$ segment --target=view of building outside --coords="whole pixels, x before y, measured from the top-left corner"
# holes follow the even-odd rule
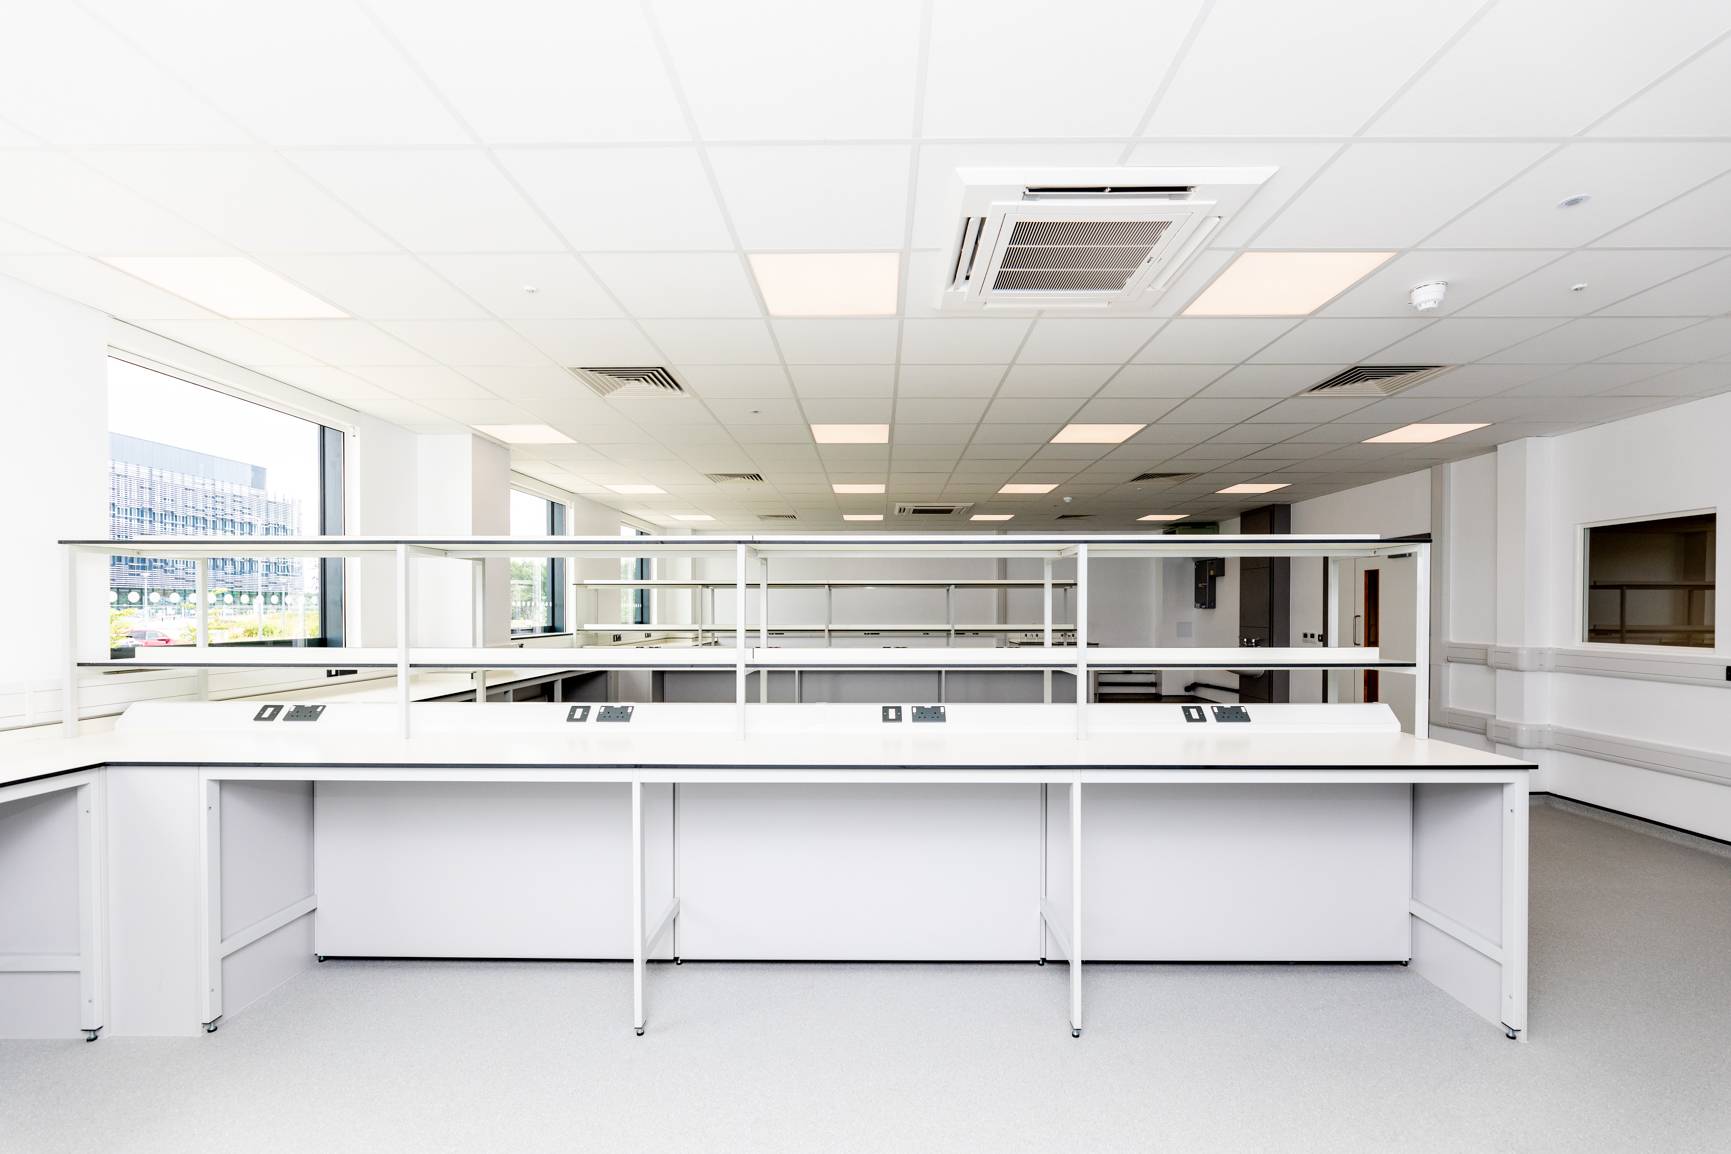
[[[511,629],[514,633],[545,632],[555,629],[553,587],[555,567],[550,558],[511,558],[510,564]],[[510,531],[513,536],[545,537],[551,533],[552,501],[515,489],[510,492]]]
[[[126,362],[110,360],[110,531],[115,539],[155,536],[315,536],[319,531],[319,425]],[[311,558],[217,558],[210,563],[208,637],[211,644],[317,639],[321,636],[319,563]],[[119,556],[110,559],[110,648],[118,649],[194,643],[197,631],[196,562]]]

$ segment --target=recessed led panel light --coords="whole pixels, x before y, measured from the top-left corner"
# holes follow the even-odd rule
[[[887,444],[889,440],[889,426],[885,424],[812,424],[811,429],[814,440],[821,444]]]
[[[998,490],[999,494],[1008,495],[1036,495],[1050,493],[1058,486],[1054,483],[1050,484],[1022,483],[1009,483],[1004,485]]]
[[[769,313],[773,316],[893,316],[897,311],[899,283],[899,253],[755,253],[750,255],[751,266]]]
[[[1217,491],[1218,494],[1232,495],[1249,494],[1267,494],[1288,487],[1290,483],[1243,483],[1230,486]]]
[[[617,494],[626,495],[652,495],[663,494],[664,490],[658,486],[650,484],[625,483],[627,484],[608,484],[606,488]]]
[[[885,493],[885,485],[881,483],[872,484],[862,483],[837,483],[832,485],[832,491],[837,494],[846,495],[880,495]]]
[[[843,514],[844,521],[863,522],[883,521],[883,514]]]
[[[1246,252],[1242,254],[1183,311],[1189,317],[1264,316],[1307,316],[1388,260],[1392,252]]]
[[[1486,427],[1489,423],[1415,423],[1363,440],[1367,444],[1398,443],[1433,443]]]
[[[499,425],[475,425],[475,430],[508,444],[569,444],[574,442],[571,437],[546,424],[503,424]]]
[[[969,519],[973,521],[990,522],[1003,522],[1013,519],[1014,514],[973,514]]]
[[[684,522],[709,522],[714,520],[713,516],[705,514],[671,514],[671,519]]]
[[[349,314],[314,296],[275,273],[247,259],[236,257],[113,257],[103,259],[112,266],[220,314],[235,319],[345,318]]]
[[[1185,518],[1188,514],[1149,514],[1138,517],[1138,521],[1145,522],[1174,522]]]
[[[1068,425],[1052,438],[1052,444],[1120,444],[1145,428],[1146,424],[1101,424],[1073,423]]]

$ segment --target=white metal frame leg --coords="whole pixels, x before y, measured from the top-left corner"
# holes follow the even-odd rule
[[[1502,926],[1501,943],[1502,1023],[1508,1038],[1527,1041],[1529,873],[1528,851],[1529,829],[1529,784],[1524,776],[1519,780],[1502,786],[1503,813],[1502,870]]]
[[[1072,1037],[1080,1037],[1082,1026],[1081,986],[1083,951],[1082,825],[1081,820],[1082,782],[1078,778],[1070,783],[1072,921],[1069,956],[1070,976],[1070,1018]]]
[[[107,1013],[106,869],[105,790],[105,770],[95,770],[88,782],[77,788],[79,854],[80,996],[80,1026],[89,1041],[94,1041],[105,1026]]]
[[[201,771],[197,796],[200,805],[199,916],[198,920],[201,1024],[206,1033],[213,1033],[222,1014],[221,829],[220,782],[206,777]]]
[[[644,932],[644,874],[642,816],[642,784],[639,776],[634,774],[631,784],[632,859],[631,864],[632,886],[633,981],[633,1027],[638,1036],[644,1035],[646,1026],[644,986],[646,955]]]

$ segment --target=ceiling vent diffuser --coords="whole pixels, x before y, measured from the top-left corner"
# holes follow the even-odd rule
[[[1391,396],[1445,371],[1452,366],[1376,365],[1360,365],[1345,370],[1305,390],[1303,394],[1336,397],[1367,397],[1374,398]]]
[[[1170,482],[1192,479],[1199,474],[1191,472],[1143,472],[1131,478],[1128,483],[1137,483],[1161,481]]]
[[[1084,513],[1067,513],[1065,514],[1058,514],[1054,520],[1089,519],[1095,515]]]
[[[973,502],[966,503],[899,503],[894,508],[894,515],[900,517],[955,517],[963,514],[973,507]]]
[[[686,396],[686,390],[667,368],[658,366],[628,367],[575,367],[567,369],[599,397],[616,399],[631,398],[665,398]]]
[[[764,483],[765,479],[761,473],[751,472],[739,472],[735,473],[710,473],[704,474],[709,481],[720,484],[759,484]]]
[[[1126,312],[1152,305],[1213,234],[1277,170],[1272,167],[1239,168],[961,169],[951,215],[954,230],[942,269],[940,308],[953,310],[1078,308]]]
[[[777,513],[773,514],[760,514],[759,519],[763,521],[792,521],[797,520],[797,515],[789,513]]]

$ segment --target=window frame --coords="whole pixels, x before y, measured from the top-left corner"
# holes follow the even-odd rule
[[[652,589],[644,587],[628,590],[632,597],[630,620],[622,621],[623,625],[648,626],[653,625],[653,612]],[[626,579],[633,581],[646,581],[653,580],[652,558],[646,556],[625,559],[631,564],[631,573]],[[635,525],[621,523],[621,536],[650,536],[650,532]]]
[[[1681,645],[1658,642],[1626,642],[1592,639],[1589,601],[1591,590],[1591,559],[1590,540],[1592,530],[1703,516],[1714,517],[1715,548],[1717,545],[1717,506],[1708,506],[1633,516],[1624,516],[1581,523],[1577,526],[1574,573],[1574,634],[1580,646],[1614,652],[1646,649],[1672,653],[1697,653],[1710,654],[1720,650],[1723,638],[1715,620],[1712,644],[1704,646]],[[1716,603],[1717,583],[1716,578],[1713,592]]]
[[[177,364],[118,346],[108,346],[105,361],[119,362],[279,414],[309,423],[317,429],[318,535],[343,536],[351,497],[347,483],[348,444],[353,431],[320,414]],[[345,586],[346,567],[343,557],[319,558],[319,635],[305,638],[263,638],[208,643],[210,648],[268,647],[339,648],[346,644],[348,599]],[[111,657],[135,656],[136,647],[110,648]]]
[[[566,618],[568,599],[566,593],[566,559],[561,557],[547,557],[549,618],[546,624],[527,629],[510,628],[510,637],[523,638],[560,635],[570,632]],[[548,507],[547,523],[544,527],[547,536],[565,536],[568,512],[565,502],[521,484],[511,483],[510,490],[546,502]]]

